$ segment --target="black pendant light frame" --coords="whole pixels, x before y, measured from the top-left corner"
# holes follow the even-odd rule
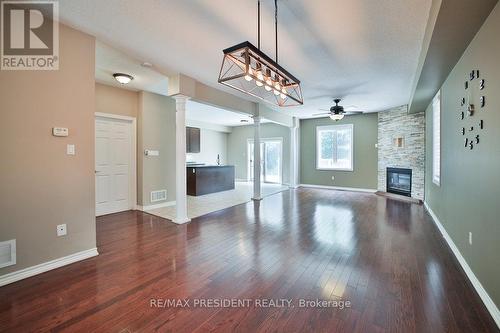
[[[260,1],[258,1],[258,48],[248,41],[243,42],[223,50],[224,57],[220,71],[218,82],[225,85],[256,97],[264,101],[281,107],[303,105],[303,99],[299,80],[294,76],[278,64],[277,0],[275,0],[275,61],[260,50]]]

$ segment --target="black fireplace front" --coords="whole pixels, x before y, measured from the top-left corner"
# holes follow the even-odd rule
[[[398,194],[406,196],[411,197],[412,173],[412,169],[396,168],[389,168],[388,166],[386,173],[387,182],[386,186],[387,188],[387,192],[392,193]]]

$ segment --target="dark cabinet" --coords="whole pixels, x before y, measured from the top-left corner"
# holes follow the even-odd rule
[[[187,167],[187,195],[195,196],[235,189],[235,170],[234,166],[200,166],[196,167]]]
[[[200,151],[200,128],[188,127],[186,127],[186,152],[189,153],[199,153]]]

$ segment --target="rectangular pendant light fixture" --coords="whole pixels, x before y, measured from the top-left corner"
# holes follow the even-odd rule
[[[278,11],[277,0],[274,1],[275,7],[275,34],[276,60],[272,59],[260,50],[260,0],[257,1],[258,7],[258,48],[246,41],[223,50],[224,56],[221,68],[219,75],[218,82],[247,94],[251,95],[271,104],[281,107],[303,105],[303,97],[299,80],[283,68],[278,63],[278,27],[277,23]]]
[[[219,76],[218,82],[258,98],[264,101],[281,107],[303,105],[303,99],[300,85],[300,81],[274,61],[251,43],[247,41],[223,50],[224,56]]]

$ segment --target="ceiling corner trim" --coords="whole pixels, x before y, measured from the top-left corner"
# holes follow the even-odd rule
[[[409,113],[415,113],[425,111],[427,107],[450,73],[499,0],[472,1],[466,0],[433,0],[427,29],[421,56],[409,104]],[[432,15],[437,15],[432,30]],[[432,13],[437,8],[437,2],[441,2],[437,13]],[[429,43],[425,53],[425,43]]]

